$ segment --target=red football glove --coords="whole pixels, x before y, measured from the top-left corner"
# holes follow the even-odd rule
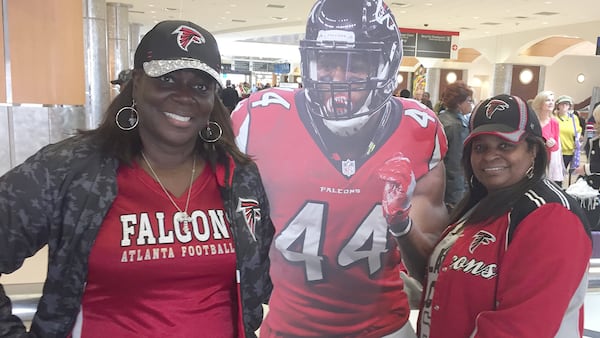
[[[395,156],[385,162],[378,172],[380,178],[385,181],[382,202],[384,216],[391,229],[395,232],[402,232],[404,228],[408,226],[408,215],[411,205],[411,199],[415,188],[416,182],[414,174],[411,167],[410,160],[401,153],[397,153]]]

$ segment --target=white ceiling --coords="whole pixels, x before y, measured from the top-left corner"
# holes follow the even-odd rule
[[[555,26],[559,26],[600,20],[600,0],[450,0],[386,0],[392,10],[400,27],[452,31],[459,31],[461,40],[479,38]],[[302,35],[308,13],[314,1],[310,0],[119,0],[120,3],[129,4],[129,22],[143,24],[142,32],[146,31],[159,21],[169,19],[179,19],[192,21],[212,32],[217,38],[234,40],[257,39],[267,42],[297,44],[297,38]]]

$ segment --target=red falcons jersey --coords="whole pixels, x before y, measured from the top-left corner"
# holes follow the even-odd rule
[[[238,321],[235,277],[236,259],[232,235],[225,214],[217,182],[210,166],[206,166],[192,186],[189,212],[192,218],[192,223],[175,221],[176,209],[158,183],[134,162],[133,168],[123,165],[118,169],[117,178],[119,193],[107,214],[90,253],[88,277],[77,322],[72,332],[72,338],[123,337],[198,337],[199,332],[211,332],[210,337],[236,337]],[[186,206],[188,191],[178,197],[172,196],[178,206]]]
[[[581,337],[583,332],[583,306],[587,285],[588,266],[592,248],[590,234],[585,225],[587,221],[577,202],[570,198],[560,188],[548,181],[542,181],[515,204],[514,209],[486,224],[457,225],[448,228],[432,254],[429,263],[428,274],[424,289],[424,299],[419,320],[419,337],[472,338],[528,338],[547,337],[566,338]]]
[[[276,231],[270,254],[272,279],[274,286],[268,314],[261,330],[261,337],[277,336],[328,337],[379,337],[396,331],[406,323],[410,310],[399,274],[400,256],[395,240],[388,234],[381,204],[384,182],[378,178],[377,171],[384,162],[399,152],[409,158],[417,181],[439,163],[446,151],[446,140],[435,114],[416,101],[393,99],[385,108],[378,129],[368,144],[356,145],[365,152],[356,158],[345,158],[329,150],[330,137],[320,121],[307,111],[304,92],[276,88],[256,93],[239,105],[233,115],[238,145],[257,161],[271,204],[271,215]]]

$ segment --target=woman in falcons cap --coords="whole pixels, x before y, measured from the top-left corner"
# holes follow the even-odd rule
[[[268,300],[270,289],[268,250],[274,230],[269,215],[269,206],[256,165],[235,145],[229,112],[219,99],[221,61],[217,43],[210,33],[194,23],[181,21],[165,21],[159,23],[144,36],[136,50],[132,78],[109,106],[99,127],[44,148],[0,179],[0,274],[16,271],[25,260],[47,244],[49,252],[48,273],[39,307],[31,326],[31,332],[38,337],[253,337],[262,320],[262,304]],[[0,336],[25,336],[25,328],[20,320],[11,314],[11,304],[0,287]]]
[[[476,107],[470,122],[470,133],[464,143],[463,164],[469,185],[466,195],[451,215],[451,222],[429,258],[422,305],[418,325],[419,336],[452,338],[515,337],[524,338],[553,337],[564,338],[581,337],[583,332],[583,304],[587,286],[588,267],[592,249],[591,236],[586,218],[578,203],[554,183],[545,177],[548,154],[537,115],[517,96],[499,95],[483,101]]]

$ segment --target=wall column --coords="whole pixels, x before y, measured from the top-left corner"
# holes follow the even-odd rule
[[[141,30],[142,26],[142,24],[138,23],[130,23],[129,28],[129,57],[130,67],[133,68],[134,62],[134,57],[135,51],[141,40],[142,36]]]
[[[436,103],[440,101],[443,93],[439,93],[439,84],[441,80],[442,82],[441,76],[441,72],[439,68],[427,68],[426,85],[426,89],[430,94],[430,99],[435,110]]]
[[[512,64],[494,64],[494,75],[492,85],[492,91],[489,95],[493,96],[506,93],[510,93],[511,89],[512,75],[512,71],[513,69]]]
[[[110,98],[109,92],[110,86],[107,70],[107,59],[106,18],[106,4],[104,0],[83,0],[84,40],[84,54],[86,82],[86,100],[85,104],[86,112],[86,129],[92,129],[96,127],[100,124],[104,112],[108,106]]]
[[[129,62],[130,58],[129,53],[129,18],[128,11],[132,6],[127,4],[106,2],[107,14],[107,28],[108,64],[108,68],[109,80],[116,79],[121,71],[130,68]],[[111,100],[118,94],[118,90],[111,90]]]

